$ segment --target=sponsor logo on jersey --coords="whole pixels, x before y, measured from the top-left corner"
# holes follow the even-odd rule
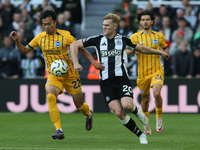
[[[153,42],[153,44],[157,45],[158,44],[158,40],[156,39],[154,39]]]
[[[55,43],[55,47],[57,47],[57,48],[61,46],[61,42],[60,41],[56,41]]]
[[[113,57],[117,55],[121,55],[121,52],[123,51],[115,49],[113,50],[108,50],[110,51],[106,50],[102,50],[101,52],[101,56],[104,57]]]

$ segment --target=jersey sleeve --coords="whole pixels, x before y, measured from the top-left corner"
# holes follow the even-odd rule
[[[160,38],[161,36],[161,43],[160,44],[163,49],[167,48],[168,46],[166,42],[165,38],[163,34],[161,34]]]
[[[126,42],[126,48],[132,51],[133,51],[137,44],[133,41],[130,39],[126,37],[124,37]]]
[[[67,37],[67,39],[66,44],[69,45],[75,41],[77,40],[68,32]]]
[[[130,38],[133,43],[137,43],[136,36],[136,34],[133,34]]]
[[[83,38],[82,40],[83,44],[84,47],[95,46],[96,46],[97,42],[97,37],[95,36],[91,36],[87,38]]]
[[[28,46],[33,49],[37,48],[39,46],[39,42],[41,37],[41,33],[39,34],[29,42]]]

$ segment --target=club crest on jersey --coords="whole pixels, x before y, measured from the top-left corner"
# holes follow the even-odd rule
[[[61,42],[60,41],[56,41],[55,43],[55,47],[57,47],[57,48],[61,46]]]
[[[156,39],[154,39],[153,42],[153,44],[157,45],[158,44],[158,40]]]
[[[121,45],[121,41],[118,40],[116,43],[118,44],[116,45]]]

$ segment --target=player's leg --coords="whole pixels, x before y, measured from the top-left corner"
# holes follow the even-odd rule
[[[81,81],[79,77],[79,74],[75,73],[74,75],[67,79],[65,79],[64,86],[65,90],[70,94],[72,95],[73,101],[76,107],[86,118],[86,122],[85,126],[87,131],[91,130],[93,124],[92,119],[92,112],[89,108],[88,104],[84,103],[83,99],[82,90]]]
[[[141,96],[142,96],[141,105],[143,113],[147,116],[148,122],[149,120],[149,116],[148,118],[149,113],[148,110],[149,106],[150,94],[150,90],[151,76],[148,76],[148,77],[141,79],[137,79],[137,84],[140,90]]]
[[[162,98],[160,93],[161,91],[162,85],[158,83],[157,83],[153,85],[153,92],[155,100],[156,110],[156,129],[159,133],[160,132],[163,130],[163,126],[162,113]]]
[[[121,98],[121,102],[123,109],[124,109],[128,111],[133,113],[140,121],[143,125],[147,125],[148,121],[146,116],[136,105],[133,101],[133,98],[131,97],[123,97]]]
[[[149,107],[150,93],[149,93],[145,95],[142,95],[141,105],[143,113],[147,116],[148,122],[149,120],[149,113],[148,109]]]
[[[119,101],[120,100],[113,100],[109,102],[108,105],[111,110],[116,114],[122,124],[128,129],[139,137],[141,145],[142,144],[148,144],[146,137],[147,136],[143,133],[142,132],[138,127],[133,119],[128,116],[124,111]]]
[[[121,99],[121,104],[123,108],[124,109],[130,112],[131,112],[136,115],[136,117],[140,120],[143,125],[146,125],[148,122],[147,117],[142,112],[136,105],[133,101],[133,93],[131,83],[129,79],[124,77],[118,77],[116,86],[117,90],[115,93],[118,93],[119,97],[120,101]]]
[[[149,110],[148,112],[149,104],[149,100],[150,94],[145,94],[147,95],[142,95],[142,98],[141,105],[143,113],[145,114],[148,120],[148,121],[147,125],[142,126],[144,127],[144,133],[149,135],[153,134],[152,133],[149,122]]]
[[[49,110],[49,113],[51,120],[55,127],[56,131],[56,133],[52,135],[52,138],[55,139],[64,139],[64,134],[62,130],[60,118],[60,114],[56,104],[58,94],[62,91],[60,89],[52,85],[47,85],[46,88],[47,97]]]
[[[150,92],[150,88],[151,76],[148,76],[148,77],[141,79],[137,79],[137,84],[140,90],[140,92],[142,96],[141,105],[143,113],[145,114],[148,120],[148,121],[147,125],[144,125],[144,132],[145,134],[149,134],[150,135],[152,133],[151,130],[149,123],[149,113],[148,108],[149,108]]]
[[[159,72],[161,71],[157,72],[156,72],[152,78],[151,85],[152,88],[153,86],[153,93],[155,100],[156,110],[155,108],[156,114],[156,130],[159,132],[161,132],[163,129],[162,112],[162,102],[161,91],[164,81],[164,76],[163,72]]]
[[[89,108],[88,104],[84,103],[83,98],[82,92],[79,93],[74,95],[72,95],[74,103],[76,107],[82,114],[86,116],[86,125],[85,123],[86,130],[89,130],[87,131],[91,130],[93,124],[92,120],[93,122],[92,117],[92,112]]]

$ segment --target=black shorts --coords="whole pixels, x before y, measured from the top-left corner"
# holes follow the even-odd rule
[[[120,99],[119,100],[123,97],[129,97],[133,98],[133,93],[131,84],[130,80],[126,77],[118,76],[119,77],[114,77],[106,80],[100,81],[101,92],[102,92],[104,97],[107,104],[111,101],[116,99]]]

